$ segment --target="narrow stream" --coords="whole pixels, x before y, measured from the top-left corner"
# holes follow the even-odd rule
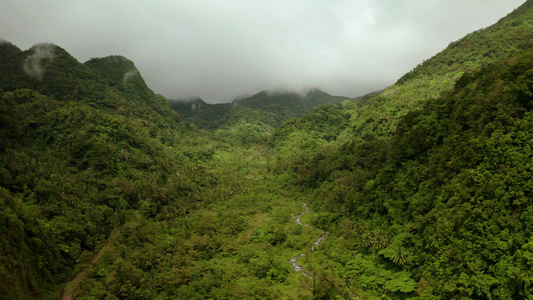
[[[302,253],[297,256],[290,259],[289,258],[289,262],[292,266],[295,272],[301,272],[306,276],[311,278],[311,274],[301,265],[297,262],[298,260],[299,259],[305,255],[305,253]],[[296,219],[296,223],[303,226],[307,227],[311,227],[310,225],[302,223],[300,220],[301,216],[310,212],[306,203],[305,202],[302,207],[306,210],[298,215],[291,217]],[[328,232],[324,230],[322,235],[314,242],[313,241],[313,246],[311,247],[310,252],[315,250],[315,247],[319,246],[326,238],[328,234]]]
[[[302,272],[302,274],[309,278],[312,278],[312,276],[308,270],[307,270],[301,265],[297,261],[306,254],[302,253],[297,256],[289,259],[289,263],[291,264],[295,272]],[[298,215],[291,217],[296,219],[296,223],[303,226],[310,227],[310,225],[302,223],[300,220],[300,217],[305,214],[309,213],[308,205],[304,202],[303,207],[306,210]],[[320,245],[326,238],[329,233],[323,229],[323,234],[314,242],[312,248],[311,246],[310,252],[314,251],[316,247]],[[355,299],[359,299],[362,297],[356,293],[352,291],[351,294]]]

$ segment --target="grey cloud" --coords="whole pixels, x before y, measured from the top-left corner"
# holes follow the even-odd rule
[[[316,86],[330,93],[353,97],[387,86],[425,59],[431,57],[450,43],[470,32],[492,24],[523,3],[525,0],[364,0],[358,1],[336,0],[246,0],[162,0],[152,1],[58,0],[54,1],[4,0],[0,12],[0,26],[4,38],[25,50],[37,42],[50,42],[63,47],[82,62],[90,58],[112,55],[122,55],[134,61],[147,83],[154,91],[171,98],[198,96],[209,102],[227,102],[240,95],[253,94],[264,89],[287,89],[300,90]]]

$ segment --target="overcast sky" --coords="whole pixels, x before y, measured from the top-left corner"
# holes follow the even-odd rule
[[[354,97],[388,86],[419,63],[442,50],[450,43],[475,30],[489,26],[522,4],[524,0],[241,0],[3,0],[0,4],[0,37],[25,50],[38,43],[49,42],[59,45],[83,63],[94,56],[123,55],[133,61],[150,87],[156,92],[170,98],[198,96],[211,103],[231,101],[234,97],[255,93],[265,89],[289,89],[298,91],[316,86],[331,94]]]

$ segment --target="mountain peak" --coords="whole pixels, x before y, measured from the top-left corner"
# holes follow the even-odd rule
[[[141,76],[140,75],[138,70],[132,61],[122,56],[117,55],[114,55],[101,58],[93,58],[86,62],[85,61],[85,65],[109,81],[112,86],[126,85],[131,78],[137,75]]]
[[[4,61],[9,59],[13,56],[22,53],[21,49],[9,42],[5,40],[0,39],[0,61]]]
[[[105,80],[106,80],[109,85],[116,88],[129,97],[139,98],[140,97],[144,97],[153,93],[146,84],[139,71],[133,62],[125,57],[117,55],[114,55],[101,58],[93,58],[84,63],[86,66]]]

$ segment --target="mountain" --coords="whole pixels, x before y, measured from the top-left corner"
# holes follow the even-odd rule
[[[190,100],[170,100],[171,106],[187,120],[193,123],[199,128],[214,129],[227,126],[233,123],[237,123],[240,118],[246,118],[245,116],[251,109],[255,111],[260,115],[265,115],[267,126],[277,127],[283,122],[291,118],[298,117],[311,112],[315,108],[324,104],[339,103],[348,98],[341,96],[332,96],[318,89],[312,89],[302,94],[293,92],[281,91],[262,91],[251,96],[236,99],[230,103],[220,104],[208,104],[199,98]],[[239,113],[241,107],[248,108]]]
[[[212,177],[192,164],[206,151],[198,146],[193,148],[188,144],[199,144],[203,138],[189,131],[164,97],[151,93],[131,62],[121,57],[94,59],[86,64],[81,64],[60,47],[50,44],[39,44],[26,51],[21,51],[10,43],[1,43],[0,48],[1,58],[0,95],[0,223],[0,292],[9,299],[57,299],[65,282],[74,275],[76,263],[85,255],[98,251],[113,230],[123,224],[135,210],[160,214],[179,215],[208,199],[214,199],[210,193],[198,194],[199,186],[208,187],[216,183]]]
[[[342,144],[332,144],[315,148],[314,155],[310,156],[308,151],[290,159],[299,163],[279,165],[283,171],[288,166],[298,165],[294,170],[299,184],[307,186],[315,198],[316,205],[333,212],[339,220],[331,225],[330,230],[338,237],[325,252],[334,251],[358,253],[354,258],[338,257],[334,266],[338,275],[356,284],[363,290],[383,291],[401,299],[400,291],[416,293],[422,297],[438,296],[444,298],[459,297],[524,299],[531,296],[529,283],[531,259],[531,198],[533,182],[530,175],[531,168],[533,88],[532,74],[533,64],[533,52],[529,50],[507,60],[489,66],[458,81],[455,88],[443,96],[426,102],[421,109],[410,112],[399,120],[397,131],[388,141],[373,139],[345,139]],[[395,277],[394,272],[403,272],[401,285],[394,287],[379,283]],[[286,151],[288,147],[281,145],[278,151]],[[335,244],[345,245],[334,248]]]
[[[38,90],[43,94],[61,100],[71,99],[81,100],[91,93],[96,97],[103,98],[102,94],[96,92],[106,90],[103,82],[85,66],[79,62],[63,49],[55,45],[45,43],[36,45],[25,51],[14,51],[13,47],[8,43],[0,44],[0,51],[10,51],[12,55],[10,59],[0,61],[0,67],[6,75],[0,78],[0,87],[6,91],[23,88]]]

